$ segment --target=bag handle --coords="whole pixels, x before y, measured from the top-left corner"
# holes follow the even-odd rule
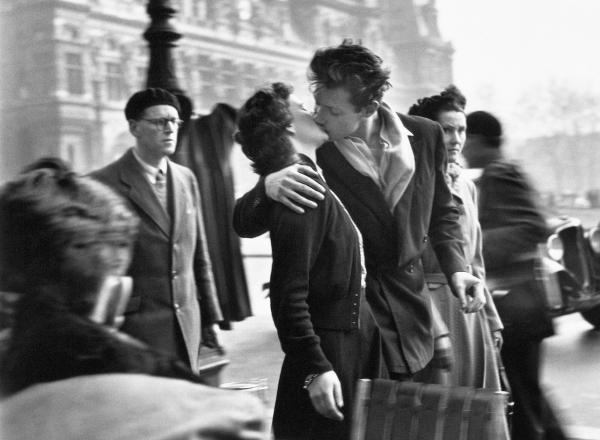
[[[498,365],[499,375],[500,379],[500,383],[502,390],[508,393],[506,412],[507,423],[508,425],[509,433],[512,432],[512,418],[514,414],[514,405],[515,405],[511,386],[507,376],[505,367],[502,361],[500,353],[500,348],[496,348],[496,354]]]

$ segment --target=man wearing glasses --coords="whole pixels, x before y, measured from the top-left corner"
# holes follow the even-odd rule
[[[180,106],[176,96],[160,88],[150,88],[133,94],[124,108],[130,131],[137,143],[119,159],[103,168],[92,173],[94,177],[115,189],[128,200],[140,219],[140,227],[128,273],[134,280],[133,292],[127,307],[123,330],[155,348],[175,355],[190,365],[194,372],[198,372],[198,359],[201,343],[216,344],[214,325],[223,318],[218,303],[204,229],[198,185],[194,174],[188,169],[167,159],[176,149],[178,130],[182,122],[179,118]]]

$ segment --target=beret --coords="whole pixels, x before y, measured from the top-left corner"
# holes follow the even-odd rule
[[[146,108],[158,105],[169,105],[175,108],[181,114],[181,108],[178,100],[176,96],[164,89],[158,88],[149,88],[143,91],[139,91],[132,95],[126,104],[124,112],[127,120],[134,119],[138,119]]]
[[[467,115],[466,121],[467,125],[467,134],[476,135],[481,135],[488,138],[498,138],[502,136],[502,128],[498,119],[490,113],[483,111],[476,111]]]

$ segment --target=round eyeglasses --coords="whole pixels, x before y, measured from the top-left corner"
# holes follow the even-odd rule
[[[172,124],[176,126],[178,128],[182,125],[184,121],[180,119],[176,118],[156,118],[152,119],[141,119],[148,122],[154,125],[156,129],[161,130],[165,130],[163,129],[167,128],[167,124]]]

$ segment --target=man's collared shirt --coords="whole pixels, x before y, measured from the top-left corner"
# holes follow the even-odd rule
[[[162,159],[158,167],[155,167],[145,162],[139,155],[135,146],[132,151],[135,158],[142,168],[145,176],[148,180],[153,186],[156,184],[156,177],[159,171],[162,171],[165,176],[167,176],[168,166],[166,157]]]

